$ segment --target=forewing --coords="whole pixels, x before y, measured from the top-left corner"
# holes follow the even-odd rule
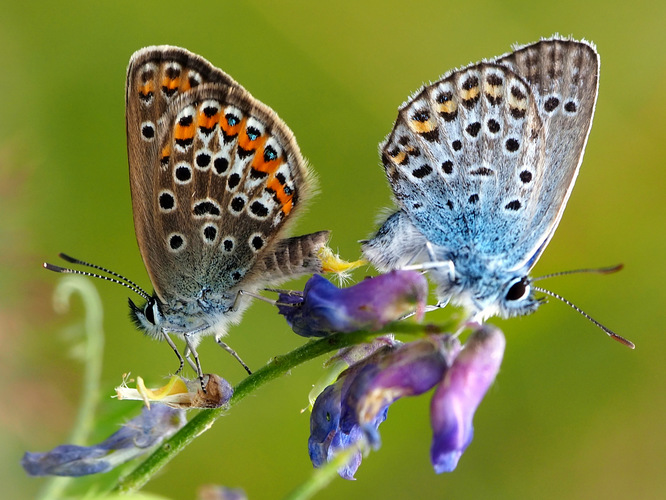
[[[255,99],[232,79],[199,57],[182,49],[170,47],[157,47],[141,50],[132,58],[128,72],[127,97],[127,126],[131,184],[136,233],[143,258],[156,291],[162,300],[193,299],[203,291],[213,294],[227,290],[241,281],[253,264],[274,246],[285,225],[293,216],[301,202],[307,197],[308,171],[291,132],[272,110]]]

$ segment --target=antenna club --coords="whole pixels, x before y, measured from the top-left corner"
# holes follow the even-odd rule
[[[62,252],[58,254],[59,257],[68,262],[73,263],[79,263],[79,260],[72,257]]]
[[[635,344],[627,339],[616,334],[615,334],[610,337],[631,349],[635,349]]]
[[[62,267],[51,264],[45,262],[44,264],[43,262],[43,268],[44,268],[51,271],[61,273],[66,273],[70,272],[70,270]]]
[[[621,271],[624,267],[624,266],[623,262],[619,264],[611,267],[605,268],[600,269],[599,272],[603,274],[609,274]]]

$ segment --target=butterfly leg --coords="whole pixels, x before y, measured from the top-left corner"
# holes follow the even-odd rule
[[[189,348],[186,348],[184,352],[184,357],[187,361],[191,368],[196,372],[198,372],[196,364],[192,358]]]
[[[434,247],[430,241],[429,240],[426,244],[426,248],[431,262],[436,262],[437,260],[435,253]]]
[[[437,305],[426,305],[424,309],[425,314],[426,313],[431,312],[439,309],[440,308],[439,304],[435,304]],[[412,311],[414,312],[407,313],[400,317],[399,320],[401,321],[416,315],[416,311]]]
[[[238,311],[240,304],[243,295],[247,295],[251,297],[254,297],[255,295],[249,293],[242,290],[239,290],[236,294],[235,298],[230,310],[234,312]]]
[[[163,330],[162,333],[164,338],[168,344],[170,346],[177,356],[179,360],[179,367],[175,374],[179,374],[182,370],[184,366],[184,362],[183,358],[178,350],[176,345],[175,344],[169,336],[166,331]]]
[[[185,358],[189,361],[188,362],[196,372],[201,384],[202,391],[206,393],[203,375],[199,359],[199,357],[194,344],[192,343],[191,336],[192,332],[188,332],[183,334],[186,344]],[[194,360],[193,362],[191,358],[190,353]]]
[[[442,309],[445,308],[448,304],[450,300],[450,297],[447,297],[440,300],[433,306],[427,306],[434,308],[430,310]]]
[[[225,343],[219,338],[216,338],[216,342],[226,351],[234,357],[243,367],[250,376],[252,372],[246,364],[239,356],[234,349],[229,346]]]

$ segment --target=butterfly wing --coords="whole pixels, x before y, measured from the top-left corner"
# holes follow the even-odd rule
[[[135,228],[141,252],[156,292],[163,301],[195,299],[202,292],[224,292],[249,279],[267,282],[312,267],[313,251],[326,240],[325,232],[303,241],[306,256],[291,267],[272,262],[296,243],[278,239],[307,196],[312,183],[311,176],[291,132],[272,110],[255,99],[235,81],[200,57],[176,47],[161,46],[143,49],[132,57],[128,70],[126,110],[129,164]]]
[[[587,44],[566,40],[547,40],[527,47],[507,56],[451,72],[434,84],[425,87],[402,107],[393,130],[382,147],[382,160],[398,204],[430,242],[452,252],[471,252],[490,262],[500,258],[507,270],[532,266],[551,237],[573,185],[586,139],[596,96],[597,66],[596,52]],[[556,127],[566,127],[573,141],[554,133]],[[575,102],[576,112],[568,113],[564,107],[567,102]],[[547,112],[557,94],[562,104]]]

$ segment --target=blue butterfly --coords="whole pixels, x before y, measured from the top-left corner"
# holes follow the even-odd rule
[[[598,92],[599,56],[591,43],[556,37],[519,48],[503,56],[449,72],[443,78],[417,92],[401,107],[393,130],[381,147],[382,161],[399,209],[387,218],[375,236],[362,244],[365,257],[382,272],[423,260],[436,286],[440,305],[450,303],[464,307],[478,322],[495,315],[507,317],[534,312],[543,301],[535,296],[536,291],[560,296],[533,286],[529,274],[550,241],[561,218],[578,173],[591,125]],[[605,332],[624,343],[630,343],[602,326]]]

